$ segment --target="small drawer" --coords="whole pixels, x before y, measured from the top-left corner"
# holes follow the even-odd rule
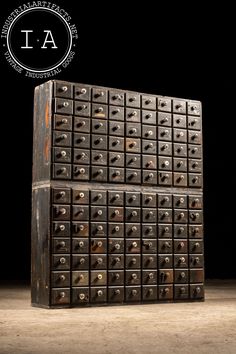
[[[118,237],[123,238],[124,236],[124,224],[122,223],[113,222],[109,222],[108,227],[108,236],[111,237]]]
[[[188,283],[189,275],[189,271],[187,269],[183,269],[179,270],[176,269],[174,272],[174,279],[175,283],[179,283],[183,284]]]
[[[91,169],[91,180],[94,181],[106,182],[107,180],[107,167],[99,166],[92,166]]]
[[[177,254],[179,255],[174,255],[174,267],[177,268],[188,268],[188,255],[186,254]]]
[[[172,173],[170,172],[164,171],[162,172],[158,172],[158,184],[161,185],[172,185]]]
[[[124,151],[124,138],[120,137],[116,137],[110,136],[109,139],[109,151],[122,151],[120,152]]]
[[[162,224],[158,226],[158,237],[161,238],[172,238],[172,225],[170,224]]]
[[[173,127],[180,128],[187,128],[186,116],[182,115],[173,114]]]
[[[73,179],[76,180],[86,181],[89,180],[90,176],[89,171],[89,167],[86,165],[73,165]]]
[[[186,114],[186,109],[187,109],[186,105],[186,101],[182,100],[180,100],[174,99],[173,102],[173,112],[176,113]]]
[[[201,144],[202,140],[202,137],[201,132],[193,131],[189,130],[188,133],[188,142],[191,144],[199,144],[197,145]]]
[[[126,221],[129,222],[140,222],[141,218],[141,212],[140,208],[126,207],[125,211],[126,215]]]
[[[53,145],[56,146],[70,147],[72,143],[72,136],[70,132],[58,131],[54,131],[53,134]]]
[[[150,222],[152,223],[157,222],[157,209],[155,208],[151,209],[153,208],[143,208],[142,211],[142,218],[143,222]]]
[[[165,269],[172,268],[173,266],[173,256],[171,255],[158,255],[158,267],[161,269]]]
[[[52,235],[58,237],[66,237],[70,236],[70,222],[52,222]]]
[[[157,238],[157,228],[156,224],[142,224],[142,237],[146,239],[147,238]]]
[[[74,90],[74,99],[77,100],[89,101],[91,98],[91,91],[90,87],[89,87],[85,85],[75,85]]]
[[[140,95],[132,92],[127,92],[126,95],[126,106],[131,107],[140,107]]]
[[[72,236],[75,237],[88,237],[89,235],[89,223],[87,222],[73,222],[72,225]]]
[[[157,267],[157,256],[156,256],[152,254],[147,255],[149,254],[144,255],[146,254],[142,255],[142,268],[145,269],[156,269]]]
[[[140,302],[141,300],[141,286],[126,286],[125,289],[125,298],[126,302]]]
[[[171,171],[172,169],[172,158],[170,157],[158,157],[158,169],[160,170],[164,170]]]
[[[159,141],[158,144],[158,155],[167,156],[172,156],[172,143]]]
[[[173,129],[173,140],[174,142],[183,143],[187,143],[187,131],[183,129],[175,129],[177,128]]]
[[[106,89],[100,88],[93,88],[92,91],[92,101],[102,103],[108,103],[108,93]]]
[[[116,255],[109,255],[108,258],[108,268],[111,269],[124,269],[124,255],[118,254],[114,254]]]
[[[122,107],[113,106],[109,106],[109,118],[113,120],[124,121],[124,108]]]
[[[142,206],[145,207],[156,207],[157,201],[156,202],[157,197],[156,199],[156,194],[152,193],[143,193],[142,196]]]
[[[73,271],[72,274],[72,286],[75,287],[84,287],[89,285],[89,272],[87,271]]]
[[[68,205],[61,204],[59,205],[53,205],[52,210],[53,211],[52,214],[53,220],[70,220],[70,206]]]
[[[93,134],[91,140],[92,138],[92,149],[101,150],[107,150],[107,144],[108,146],[107,140],[107,136],[103,135],[103,136]]]
[[[90,258],[90,265],[91,269],[107,269],[107,256],[105,255],[91,255]]]
[[[181,239],[177,239],[179,240],[174,240],[174,253],[177,254],[184,254],[188,253],[188,244],[187,240]]]
[[[92,119],[92,133],[95,134],[107,134],[108,132],[107,121],[98,119]]]
[[[130,169],[126,169],[126,181],[127,183],[136,184],[141,184],[141,171],[139,170]]]
[[[138,223],[126,223],[125,226],[125,236],[131,238],[129,237],[133,238],[137,238],[141,237],[141,233],[140,224]]]
[[[128,138],[126,138],[126,150],[127,152],[136,153],[140,153],[141,151],[141,143],[140,139]]]
[[[201,188],[202,186],[202,175],[200,174],[189,173],[188,177],[188,181],[189,187]]]
[[[194,300],[195,299],[203,299],[204,297],[204,289],[203,284],[191,284],[190,287],[190,298]]]
[[[174,299],[177,300],[188,299],[189,297],[189,290],[188,285],[184,285],[182,284],[180,285],[174,285]]]
[[[94,237],[100,237],[102,238],[107,236],[107,223],[105,222],[91,222],[90,224],[91,236]]]
[[[108,201],[109,205],[112,205],[123,206],[124,202],[124,193],[119,191],[108,191]]]
[[[123,91],[115,90],[110,90],[109,99],[109,104],[112,105],[116,105],[120,106],[118,105],[124,106],[125,97],[125,93]]]
[[[90,192],[91,200],[91,204],[94,205],[106,205],[107,203],[107,195],[106,191],[100,190],[93,190]]]
[[[152,110],[156,110],[157,109],[156,98],[155,96],[147,95],[142,95],[142,109]]]
[[[82,117],[89,117],[90,115],[90,104],[89,102],[75,101],[74,102],[74,114]]]
[[[189,238],[202,238],[203,236],[203,226],[201,225],[189,225]]]
[[[188,231],[187,224],[174,224],[174,238],[187,238],[188,234]]]
[[[112,182],[120,183],[124,182],[125,176],[124,168],[113,168],[109,167],[109,181]]]
[[[156,112],[152,111],[144,110],[142,110],[142,123],[147,124],[156,125]]]
[[[142,158],[142,165],[143,169],[149,169],[154,170],[152,169],[157,169],[157,157],[154,155],[143,155]]]
[[[73,205],[72,208],[72,220],[81,221],[88,221],[89,219],[89,206],[79,205]]]
[[[72,115],[73,113],[73,101],[69,99],[57,98],[55,98],[55,113],[65,114]]]
[[[72,241],[72,253],[76,254],[77,253],[81,254],[90,252],[89,251],[89,242],[88,238],[77,238],[79,239],[73,238]]]
[[[144,184],[157,185],[157,173],[156,171],[144,170],[143,169],[143,174],[142,183]]]
[[[172,208],[172,195],[168,194],[158,194],[158,207],[161,208]]]
[[[90,253],[93,254],[106,254],[107,252],[107,241],[106,239],[98,238],[91,238],[90,243]]]
[[[70,289],[68,288],[53,288],[51,292],[51,305],[63,305],[63,306],[71,304],[70,303]]]
[[[141,255],[126,255],[125,260],[126,260],[125,265],[126,268],[129,269],[140,269],[141,267]]]
[[[88,118],[75,117],[74,120],[74,131],[76,131],[86,133],[90,133],[90,121],[92,121]]]
[[[152,253],[156,254],[157,252],[157,241],[153,239],[146,239],[142,241],[142,254],[152,254]]]
[[[158,97],[157,107],[159,111],[164,111],[171,112],[172,108],[172,100],[170,98],[164,97]]]
[[[90,164],[90,150],[80,149],[75,149],[74,147],[73,151],[74,153],[73,162],[76,164],[86,165]]]
[[[72,255],[72,270],[89,270],[89,257],[88,255],[76,254]]]
[[[163,223],[171,223],[172,221],[172,210],[170,209],[158,209],[158,222]]]
[[[195,254],[195,253],[199,254],[197,253],[202,253],[203,251],[203,241],[201,240],[189,240],[189,253]]]
[[[56,97],[60,97],[64,98],[73,99],[73,85],[66,82],[65,83],[61,82],[55,82],[54,85],[54,96]]]
[[[90,299],[91,303],[103,303],[107,302],[107,288],[105,287],[100,287],[96,286],[98,287],[91,287],[90,290]]]
[[[144,125],[142,125],[142,138],[145,139],[156,139],[157,136],[156,131],[156,126]]]
[[[126,122],[140,122],[141,120],[140,115],[140,111],[139,109],[131,108],[126,108]]]
[[[172,129],[167,127],[158,127],[158,140],[169,141],[173,140],[172,139]]]
[[[90,217],[91,221],[106,221],[107,217],[107,207],[105,206],[91,206],[90,209]]]
[[[71,200],[71,192],[70,188],[53,188],[52,191],[52,195],[53,203],[62,204],[70,204]]]
[[[70,255],[65,254],[61,254],[59,255],[53,255],[52,258],[52,269],[55,270],[69,270],[70,268]]]
[[[190,265],[189,263],[190,268],[202,268],[204,264],[204,262],[203,255],[190,255]]]
[[[53,238],[52,247],[52,252],[55,253],[70,253],[70,239],[68,238],[63,238],[59,237],[61,238]]]
[[[141,271],[139,270],[126,270],[125,273],[125,277],[126,281],[125,284],[128,285],[140,285],[141,283]]]
[[[173,174],[173,185],[177,187],[187,187],[188,183],[187,177],[187,173],[183,173],[175,172]]]
[[[201,209],[203,205],[203,197],[199,195],[190,195],[188,199],[188,205],[190,209]]]
[[[126,153],[126,167],[129,168],[141,168],[141,158],[139,154],[132,154]]]
[[[173,146],[173,155],[177,157],[187,157],[187,146],[186,144],[182,144],[174,143]]]
[[[166,239],[162,239],[158,241],[158,253],[163,254],[169,254],[173,252],[173,249],[172,240]]]
[[[114,239],[109,239],[108,242],[108,252],[111,254],[117,254],[124,253],[124,239],[120,239],[116,238]]]
[[[201,118],[199,117],[188,116],[188,128],[194,130],[201,130]]]
[[[122,222],[124,219],[124,208],[122,207],[118,207],[114,206],[114,207],[109,206],[108,209],[108,220],[112,222]]]
[[[91,153],[91,164],[96,165],[102,166],[106,166],[107,164],[107,152],[102,150],[92,150]]]
[[[180,208],[184,209],[187,208],[187,196],[183,195],[174,195],[173,198],[173,204],[174,208]]]
[[[187,159],[185,158],[173,158],[173,170],[177,172],[187,172]]]
[[[67,131],[71,131],[72,129],[72,116],[56,115],[55,113],[53,121],[53,129],[58,130]]]
[[[108,285],[124,285],[124,270],[120,271],[122,270],[114,270],[116,271],[111,270],[113,271],[108,271]]]
[[[161,284],[168,284],[173,283],[173,270],[171,269],[161,269],[163,270],[159,271],[158,277],[160,285]]]
[[[140,193],[138,192],[126,192],[126,206],[139,206],[140,204]]]
[[[183,224],[182,223],[186,224],[188,221],[188,210],[182,209],[174,209],[174,221],[175,223],[179,223]]]
[[[75,204],[89,204],[89,191],[87,190],[76,189],[72,189],[72,203]]]
[[[170,113],[168,113],[158,112],[158,125],[160,126],[164,126],[171,127],[172,125],[172,117]]]
[[[124,136],[124,124],[123,122],[111,121],[109,123],[109,133],[110,135],[119,136]]]
[[[52,271],[51,275],[51,279],[52,287],[69,287],[70,285],[70,272],[68,271]]]
[[[157,148],[156,141],[152,140],[144,140],[143,138],[142,143],[142,152],[146,154],[156,154],[157,152]]]
[[[200,116],[201,112],[201,103],[197,101],[189,101],[187,104],[187,108],[189,116],[190,115],[196,115]]]
[[[126,244],[125,248],[126,246],[126,253],[133,253],[138,254],[136,253],[141,253],[141,246],[140,239],[126,239],[125,244]]]
[[[124,301],[124,287],[109,287],[108,290],[108,302],[111,303],[123,303]]]
[[[126,136],[130,137],[139,138],[141,137],[141,124],[139,123],[126,123]]]
[[[201,146],[200,146],[189,144],[188,147],[188,157],[191,158],[197,158],[201,159],[202,157],[202,150]]]
[[[196,173],[200,172],[201,174],[202,170],[202,160],[190,159],[188,160],[189,172]]]
[[[82,149],[89,149],[90,147],[90,136],[89,134],[81,133],[74,133],[74,143],[73,141],[74,147],[76,147]]]
[[[124,153],[118,152],[109,152],[109,166],[120,167],[124,167]]]

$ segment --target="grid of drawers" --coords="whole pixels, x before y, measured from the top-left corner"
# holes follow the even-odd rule
[[[162,300],[198,299],[203,297],[203,270],[202,197],[194,195],[168,194],[148,192],[129,192],[62,188],[52,190],[52,288],[52,305],[65,304],[80,304],[114,302],[126,302]]]
[[[53,149],[52,154],[53,160],[52,175],[54,179],[119,183],[133,184],[174,186],[200,188],[202,184],[202,170],[201,129],[200,106],[198,102],[191,103],[184,100],[164,98],[150,95],[144,95],[117,90],[100,88],[92,88],[88,86],[56,83],[54,92],[56,97],[54,102],[53,141]]]
[[[204,301],[203,212],[202,171],[202,138],[201,103],[196,101],[144,94],[110,88],[58,81],[51,81],[37,87],[35,93],[32,224],[32,305],[54,308],[98,305],[142,303],[174,301]]]

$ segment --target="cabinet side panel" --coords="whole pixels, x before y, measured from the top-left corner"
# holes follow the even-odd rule
[[[33,184],[38,182],[49,181],[50,177],[51,153],[51,136],[52,114],[52,92],[53,82],[48,82],[35,88],[34,105],[34,114],[33,137],[33,169],[32,180]]]
[[[50,286],[50,187],[34,188],[32,194],[32,219],[31,250],[31,297],[32,305],[37,306],[49,306]]]

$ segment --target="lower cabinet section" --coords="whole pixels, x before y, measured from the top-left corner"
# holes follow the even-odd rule
[[[196,193],[189,195],[183,193],[159,193],[152,190],[138,190],[126,191],[119,189],[90,189],[76,184],[70,188],[57,186],[51,189],[51,211],[49,245],[50,280],[47,292],[49,306],[54,308],[127,304],[172,302],[185,301],[200,301],[204,299],[204,266],[203,243],[202,204],[202,195]]]

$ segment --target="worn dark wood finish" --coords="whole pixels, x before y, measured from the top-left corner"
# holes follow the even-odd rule
[[[36,88],[35,94],[32,212],[32,305],[52,308],[95,305],[173,301],[192,301],[204,299],[203,222],[202,207],[202,130],[200,102],[100,87],[56,81],[50,81]]]

